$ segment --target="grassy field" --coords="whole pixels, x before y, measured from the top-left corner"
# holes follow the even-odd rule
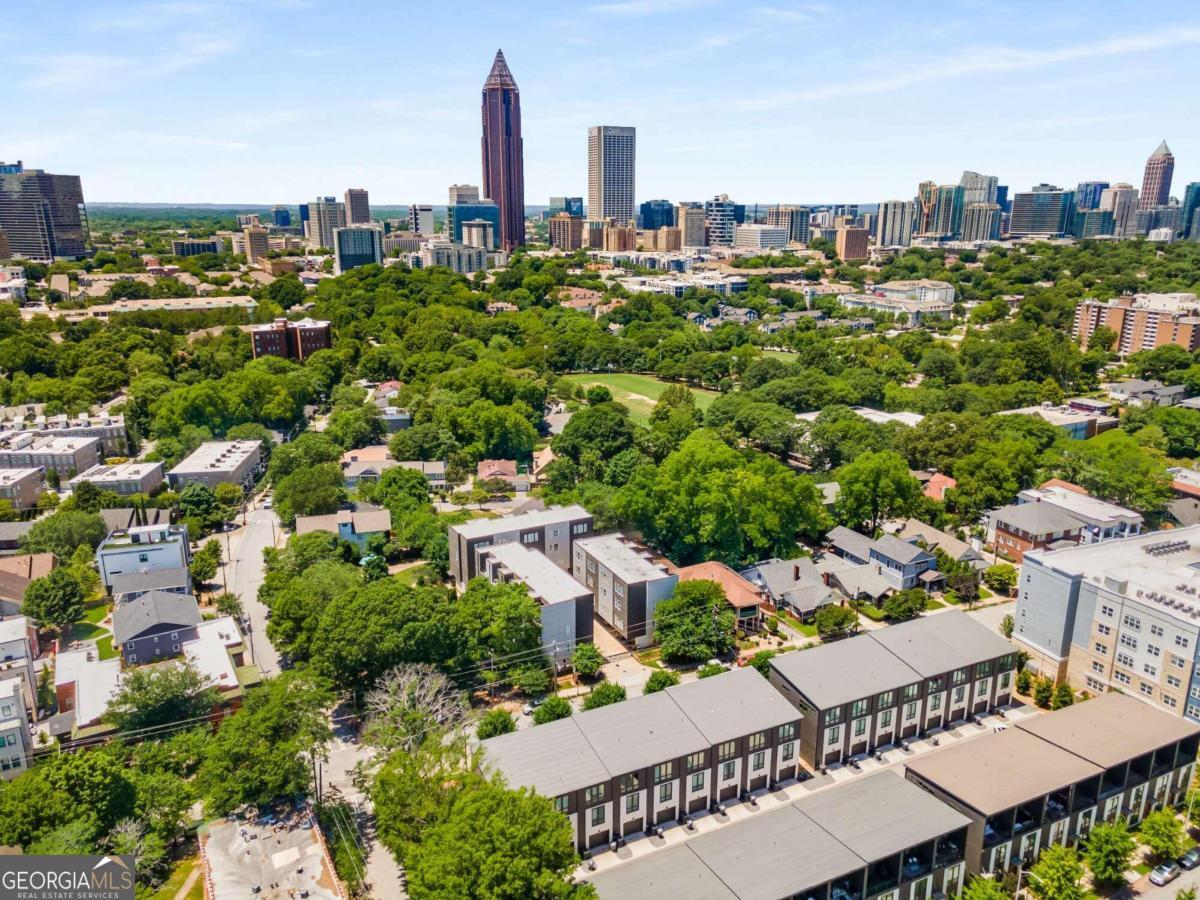
[[[593,385],[602,385],[608,387],[614,399],[629,408],[631,418],[642,424],[646,424],[658,398],[669,384],[652,376],[625,373],[603,374],[568,374],[565,378],[586,388]],[[719,394],[714,391],[691,388],[698,408],[707,409]]]
[[[798,358],[798,354],[792,351],[772,350],[763,350],[761,355],[765,358],[770,358],[777,359],[786,363],[794,363]]]
[[[174,900],[175,895],[182,887],[192,870],[200,865],[198,856],[193,856],[178,861],[173,864],[169,877],[156,891],[147,895],[147,900]],[[196,881],[186,896],[186,900],[202,900],[204,893],[204,883],[202,875]]]

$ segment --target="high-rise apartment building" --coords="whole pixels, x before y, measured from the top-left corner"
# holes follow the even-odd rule
[[[471,221],[485,220],[492,223],[493,243],[489,250],[499,249],[499,236],[501,227],[500,210],[495,204],[489,201],[480,200],[474,203],[462,203],[448,206],[448,218],[445,231],[452,241],[458,243],[464,242],[463,229],[465,223]]]
[[[1190,352],[1200,349],[1200,299],[1192,293],[1152,293],[1120,297],[1109,301],[1084,300],[1075,307],[1073,335],[1085,350],[1096,328],[1106,327],[1118,335],[1116,350],[1123,356],[1143,350],[1151,350],[1167,344],[1175,344]]]
[[[930,233],[938,196],[938,187],[936,183],[931,181],[924,181],[918,185],[916,201],[917,205],[917,218],[916,229],[918,234],[925,235]]]
[[[974,203],[995,203],[998,186],[998,177],[965,170],[961,176],[960,185],[963,189],[963,203],[964,207]]]
[[[493,223],[485,219],[477,219],[464,222],[462,226],[462,242],[465,246],[490,250],[495,247],[495,227]]]
[[[339,274],[354,268],[374,263],[381,264],[383,259],[382,230],[371,226],[359,225],[335,229],[334,240],[335,273]]]
[[[1073,217],[1072,234],[1079,239],[1087,239],[1114,235],[1113,217],[1112,212],[1108,210],[1077,208]]]
[[[412,232],[424,235],[433,235],[435,228],[434,224],[433,209],[431,205],[419,204],[410,204],[409,209],[409,227]]]
[[[1117,183],[1102,191],[1098,209],[1113,212],[1114,234],[1119,237],[1125,237],[1133,234],[1135,215],[1138,204],[1138,191],[1130,183]]]
[[[320,247],[332,249],[334,245],[334,233],[337,229],[347,227],[345,204],[337,201],[335,197],[329,196],[324,198],[318,197],[308,205],[309,211],[308,227],[306,236]]]
[[[635,223],[631,220],[626,222],[619,222],[612,220],[607,220],[604,225],[603,232],[603,247],[604,251],[619,252],[633,251],[637,249],[637,231]]]
[[[677,206],[676,215],[676,223],[680,230],[683,247],[700,247],[707,246],[706,231],[706,220],[704,208],[698,204],[681,203]]]
[[[502,52],[498,50],[482,91],[482,148],[483,194],[498,206],[500,217],[499,239],[504,252],[525,244],[525,210],[523,174],[523,147],[519,90]]]
[[[1077,209],[1084,210],[1094,210],[1100,208],[1100,202],[1104,192],[1110,187],[1109,182],[1100,181],[1079,182],[1075,190],[1075,201]]]
[[[1019,192],[1014,195],[1009,231],[1010,237],[1047,236],[1062,236],[1069,233],[1073,224],[1074,202],[1074,192],[1046,184],[1035,185],[1029,192]]]
[[[479,203],[480,199],[479,187],[473,185],[459,184],[454,184],[449,187],[448,205],[452,206],[462,204],[472,204]]]
[[[915,201],[894,200],[882,202],[879,206],[874,229],[877,247],[906,247],[911,244],[913,223],[916,215],[916,205]]]
[[[256,224],[243,228],[243,242],[245,255],[248,263],[253,264],[259,260],[266,257],[269,250],[268,229]]]
[[[549,197],[549,217],[564,212],[571,216],[583,218],[585,214],[583,197],[557,196]]]
[[[1174,157],[1164,139],[1146,162],[1142,187],[1139,198],[1138,209],[1142,210],[1168,205],[1170,190],[1174,167]]]
[[[1191,182],[1186,187],[1184,193],[1181,212],[1182,224],[1182,233],[1185,238],[1198,238],[1200,234],[1197,230],[1195,221],[1197,212],[1200,208],[1200,182]]]
[[[368,224],[371,220],[368,191],[364,189],[350,188],[345,191],[344,200],[347,221],[347,225]]]
[[[656,230],[662,227],[671,227],[675,225],[675,215],[674,206],[669,200],[651,200],[642,203],[640,207],[641,227],[645,230]]]
[[[864,260],[868,258],[869,232],[864,228],[853,226],[842,226],[835,230],[835,246],[837,257],[843,261]]]
[[[571,215],[564,211],[555,214],[549,220],[549,238],[552,246],[569,251],[579,250],[583,245],[583,218]]]
[[[961,233],[961,240],[968,242],[979,242],[998,241],[1000,237],[1002,214],[999,204],[994,203],[976,203],[968,204],[964,212]]]
[[[957,238],[961,230],[961,222],[964,205],[964,188],[960,185],[938,185],[936,192],[936,199],[932,216],[927,233],[930,237],[946,238],[950,239]]]
[[[669,252],[681,251],[682,247],[681,233],[678,227],[664,226],[656,230],[642,231],[643,249],[648,251]]]
[[[35,260],[49,262],[58,259],[78,259],[87,255],[87,246],[90,240],[86,210],[79,176],[50,174],[38,169],[24,169],[22,161],[12,164],[0,163],[0,234],[4,234],[10,255]]]
[[[619,222],[632,221],[635,216],[636,129],[632,127],[610,126],[591,126],[588,131],[588,217],[594,220],[614,219]]]
[[[704,207],[705,223],[708,246],[733,246],[736,223],[736,214],[735,205],[725,193],[714,196],[713,200],[705,202]]]
[[[778,206],[767,210],[766,217],[766,224],[785,228],[788,232],[790,242],[807,244],[810,236],[810,210],[804,207],[788,206]]]

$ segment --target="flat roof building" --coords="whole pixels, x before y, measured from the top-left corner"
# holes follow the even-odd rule
[[[167,473],[172,488],[179,489],[196,482],[214,486],[219,483],[241,484],[244,488],[250,488],[262,465],[262,442],[257,440],[206,441]]]
[[[279,318],[269,323],[256,324],[250,327],[253,359],[264,356],[274,356],[302,361],[318,350],[329,349],[332,345],[331,322],[306,318],[296,321]]]
[[[97,465],[71,479],[69,485],[72,491],[77,490],[79,485],[89,482],[102,490],[112,491],[123,496],[140,493],[150,494],[163,484],[164,477],[162,462],[128,462],[112,465]]]
[[[465,589],[467,582],[478,574],[476,551],[481,547],[513,542],[542,553],[561,569],[569,570],[571,566],[571,543],[592,533],[593,518],[587,510],[576,504],[563,507],[556,507],[495,519],[478,519],[448,527],[450,571],[459,590]]]
[[[26,467],[24,468],[8,468],[0,469],[0,499],[9,501],[15,510],[34,508],[42,490],[45,472],[41,467]]]
[[[575,578],[594,592],[594,611],[602,620],[610,625],[624,638],[644,647],[651,643],[654,611],[659,602],[672,596],[679,578],[664,566],[653,561],[650,552],[617,533],[576,539],[572,552],[571,571]]]
[[[0,468],[11,469],[40,468],[47,472],[54,471],[59,477],[70,476],[96,466],[100,460],[100,441],[94,437],[75,437],[51,436],[35,432],[24,431],[0,435]]]

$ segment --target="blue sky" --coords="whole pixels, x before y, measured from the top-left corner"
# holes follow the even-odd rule
[[[5,19],[8,84],[0,156],[54,171],[81,174],[89,201],[294,203],[356,185],[370,189],[372,203],[444,202],[448,183],[480,183],[479,91],[497,47],[502,47],[523,95],[527,203],[544,203],[550,194],[586,194],[586,128],[592,124],[634,125],[638,130],[638,198],[701,199],[723,191],[744,202],[868,202],[912,196],[919,180],[956,181],[964,167],[994,174],[1017,190],[1041,181],[1070,185],[1092,179],[1139,183],[1144,159],[1165,136],[1176,157],[1175,194],[1200,175],[1200,7],[1193,2],[989,2],[919,3],[684,0],[600,0],[596,2],[351,2],[328,0],[172,0],[150,3],[59,1]]]

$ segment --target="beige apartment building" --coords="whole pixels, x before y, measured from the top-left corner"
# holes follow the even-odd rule
[[[1200,347],[1200,298],[1190,293],[1152,293],[1121,297],[1107,302],[1091,300],[1081,302],[1075,309],[1073,334],[1086,350],[1096,328],[1107,327],[1117,334],[1115,350],[1124,356],[1141,350],[1147,350],[1173,343],[1191,352]]]
[[[551,245],[564,250],[571,251],[581,249],[583,245],[583,219],[564,212],[552,216],[549,221],[549,236]]]

